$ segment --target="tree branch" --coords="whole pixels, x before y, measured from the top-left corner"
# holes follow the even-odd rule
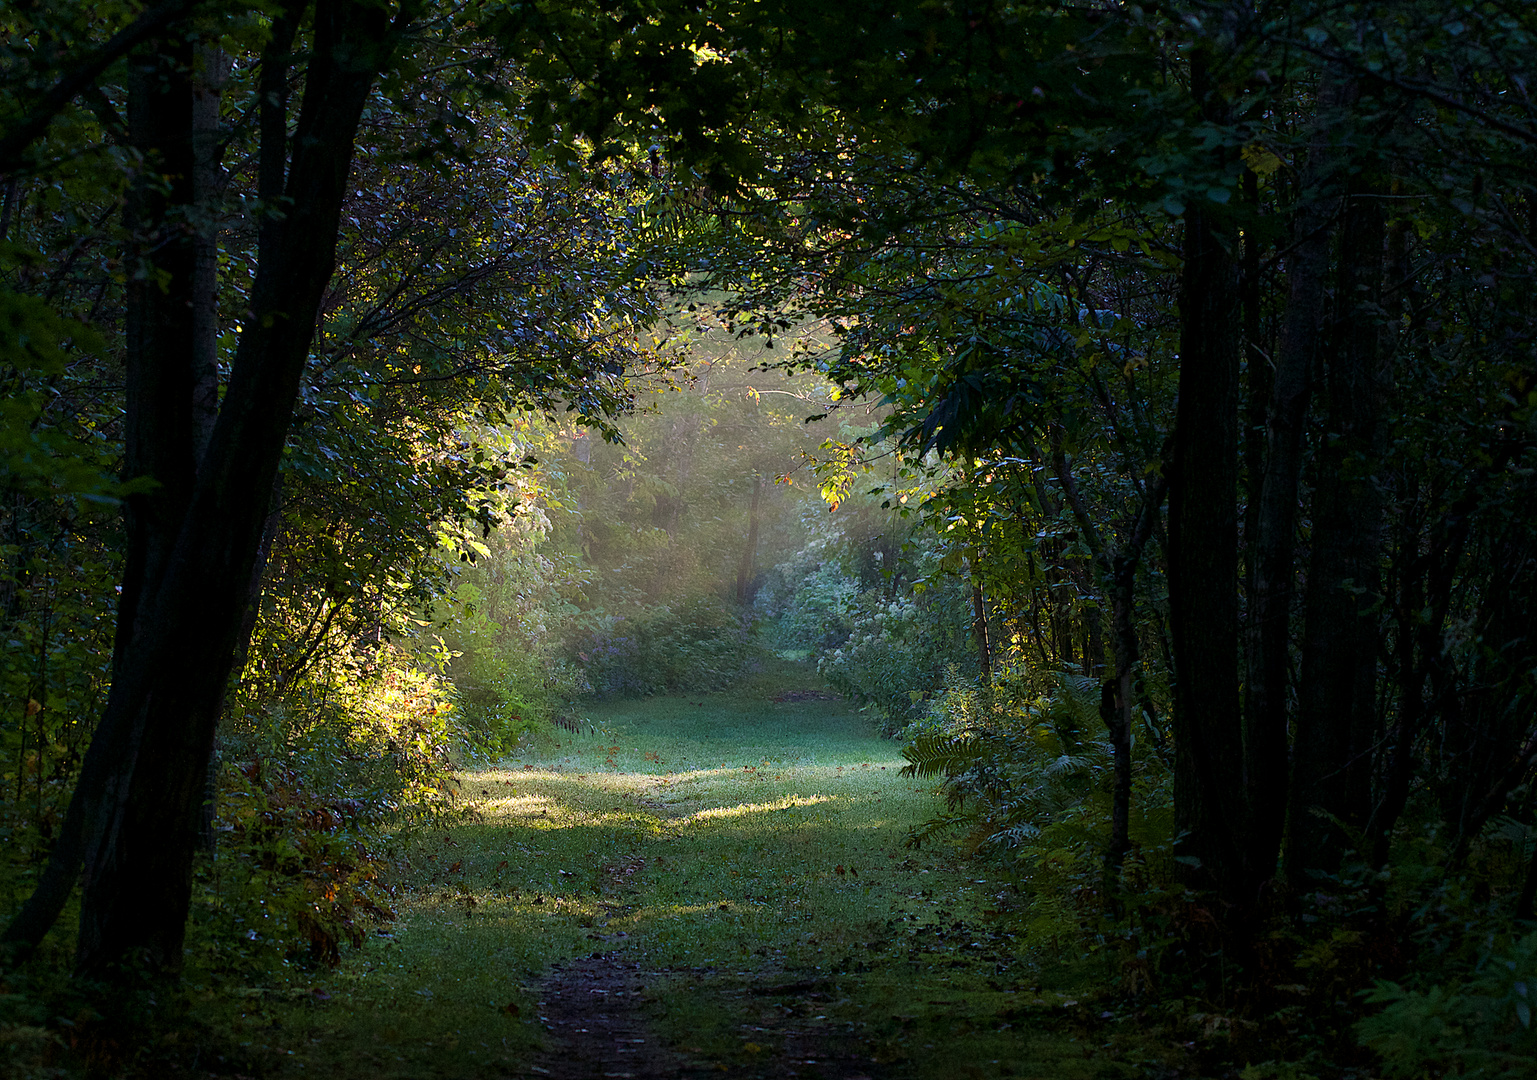
[[[167,0],[148,9],[74,69],[66,73],[32,105],[21,120],[0,136],[0,173],[13,173],[24,169],[24,152],[43,135],[55,116],[78,95],[91,85],[110,64],[186,13],[193,7],[195,0]]]

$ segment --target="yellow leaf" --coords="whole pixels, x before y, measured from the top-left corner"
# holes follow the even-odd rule
[[[1242,159],[1251,171],[1261,178],[1268,176],[1281,167],[1282,161],[1278,156],[1259,143],[1251,143],[1242,150]]]

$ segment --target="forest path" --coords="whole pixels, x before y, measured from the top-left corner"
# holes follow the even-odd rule
[[[289,1018],[286,1046],[309,1044],[292,1076],[473,1077],[743,1077],[1097,1077],[1121,1075],[1087,1059],[1083,1033],[1053,1034],[1075,1005],[1068,995],[1041,992],[997,914],[1000,888],[975,863],[953,863],[943,848],[905,849],[907,830],[943,809],[931,785],[902,777],[899,749],[844,703],[827,698],[809,669],[787,665],[728,693],[610,702],[589,707],[580,733],[561,733],[515,757],[461,776],[472,809],[460,822],[414,836],[406,853],[416,884],[400,896],[398,923],[360,949],[313,995],[327,994],[313,1035]]]
[[[540,984],[538,1019],[547,1032],[546,1049],[526,1067],[526,1076],[698,1077],[719,1075],[868,1077],[873,1063],[844,1032],[826,1030],[827,1015],[796,1018],[798,1004],[819,1014],[832,986],[821,963],[826,917],[890,915],[879,885],[907,827],[933,808],[925,786],[902,780],[894,743],[873,737],[866,724],[829,693],[792,683],[761,687],[762,694],[709,695],[606,704],[591,711],[580,736],[561,740],[561,757],[524,762],[521,770],[557,782],[575,769],[583,798],[561,800],[560,813],[580,815],[598,792],[624,800],[610,812],[639,810],[615,859],[604,862],[589,891],[602,914],[593,919],[592,954],[554,965]],[[716,1022],[752,1003],[755,1015],[726,1031]],[[807,955],[787,959],[784,944],[803,943]],[[904,803],[894,815],[887,802]]]

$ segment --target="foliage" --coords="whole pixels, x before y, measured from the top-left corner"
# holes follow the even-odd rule
[[[849,576],[836,561],[820,561],[823,544],[813,541],[792,559],[773,568],[755,600],[755,611],[762,624],[765,643],[773,649],[811,651],[835,647],[847,640],[852,628],[849,619],[858,601],[861,586],[858,578]]]
[[[241,979],[262,978],[292,959],[337,964],[343,945],[359,945],[372,922],[391,919],[389,840],[392,832],[431,823],[452,809],[455,796],[450,754],[462,741],[448,683],[388,645],[350,656],[351,663],[339,675],[336,661],[314,672],[278,705],[238,704],[223,728],[216,814],[211,825],[212,857],[200,869],[201,894],[193,917],[204,965],[214,974]]]
[[[927,702],[959,663],[971,667],[973,652],[969,636],[969,598],[951,582],[950,587],[932,590],[919,595],[888,596],[883,590],[869,590],[853,597],[838,615],[849,627],[848,638],[821,653],[818,669],[831,686],[850,699],[873,709],[886,733],[891,735],[925,712]]]
[[[1362,1042],[1382,1055],[1387,1077],[1405,1080],[1431,1075],[1476,1078],[1512,1078],[1530,1075],[1537,1066],[1537,1036],[1532,1027],[1534,998],[1537,994],[1537,932],[1483,953],[1474,969],[1464,977],[1411,990],[1391,981],[1378,981],[1364,1000],[1382,1009],[1355,1025]]]
[[[993,845],[1031,857],[1020,848],[1040,839],[1046,830],[1071,818],[1092,829],[1101,827],[1106,808],[1109,747],[1097,734],[1098,683],[1079,674],[1064,671],[1044,678],[1013,671],[1001,672],[993,683],[983,686],[952,671],[943,692],[931,705],[926,718],[904,731],[905,775],[935,778],[942,784],[951,812],[914,831],[909,842],[915,846],[940,833],[962,829],[966,848],[974,851]]]
[[[954,837],[963,853],[1000,865],[1017,880],[1028,896],[1024,922],[1033,948],[1067,951],[1103,943],[1100,935],[1124,936],[1140,925],[1149,945],[1167,936],[1168,928],[1152,929],[1173,869],[1167,857],[1172,835],[1169,770],[1155,749],[1158,733],[1145,728],[1138,736],[1135,762],[1136,804],[1131,826],[1133,858],[1118,878],[1106,880],[1103,862],[1111,810],[1112,750],[1100,716],[1100,683],[1075,671],[1012,667],[996,671],[990,683],[960,677],[954,670],[924,717],[904,730],[905,775],[936,780],[948,810],[910,831],[907,844],[913,848],[942,837]],[[1119,922],[1110,916],[1125,899],[1132,905]]]
[[[666,692],[721,689],[745,672],[758,655],[750,618],[717,597],[684,597],[672,604],[656,603],[629,615],[612,615],[600,610],[583,612],[567,650],[572,661],[579,665],[592,691],[599,695],[642,695]]]
[[[540,545],[549,528],[545,511],[525,501],[514,521],[487,539],[485,552],[471,564],[461,564],[451,593],[434,609],[450,659],[445,669],[453,683],[464,728],[476,746],[495,753],[509,752],[525,734],[540,730],[563,715],[585,686],[582,672],[563,655],[563,643],[571,635],[578,610],[571,600],[579,585],[580,573],[569,556],[545,552]]]

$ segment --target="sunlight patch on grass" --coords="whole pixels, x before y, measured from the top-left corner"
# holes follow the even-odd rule
[[[678,826],[694,826],[713,820],[737,817],[757,813],[779,812],[830,802],[830,797],[823,795],[801,796],[789,795],[771,802],[757,803],[740,803],[733,806],[719,806],[698,811],[679,821]]]

